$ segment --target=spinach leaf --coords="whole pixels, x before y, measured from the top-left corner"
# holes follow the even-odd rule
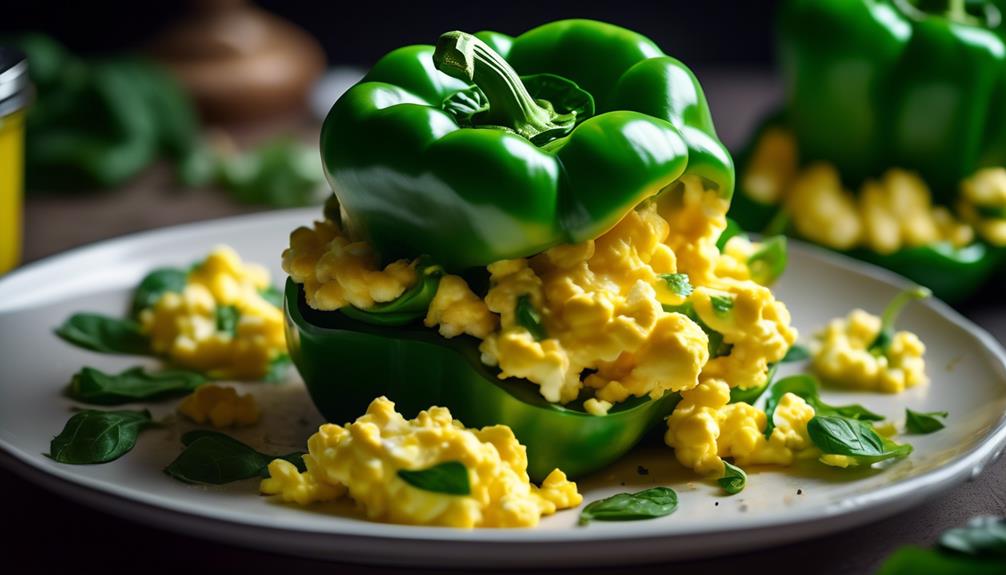
[[[724,475],[717,480],[720,486],[729,494],[733,495],[742,491],[746,484],[746,473],[740,468],[728,462],[724,461]]]
[[[542,323],[542,319],[540,313],[532,306],[530,294],[523,294],[517,298],[515,312],[517,323],[529,331],[537,342],[548,338],[547,333]]]
[[[152,424],[150,411],[108,411],[86,410],[77,413],[70,418],[62,431],[51,440],[49,457],[58,462],[70,464],[92,464],[112,461],[122,456],[134,447],[139,431]]]
[[[940,536],[939,544],[942,548],[960,553],[977,557],[1000,558],[1006,559],[1006,519],[1001,517],[985,516],[980,516],[969,521],[966,527],[948,530]]]
[[[900,548],[886,560],[877,575],[1001,575],[1004,571],[1004,559],[1006,559],[1006,520],[1000,517],[980,516],[969,521],[966,527],[948,530],[941,535],[938,547],[931,549],[923,549],[912,546]]]
[[[217,331],[230,334],[232,337],[236,336],[237,326],[240,319],[240,312],[234,305],[225,305],[215,307],[215,319]]]
[[[141,281],[134,293],[131,308],[131,315],[136,318],[143,309],[152,307],[165,293],[170,292],[181,293],[185,287],[188,274],[185,270],[177,268],[158,268],[147,274]]]
[[[809,359],[810,355],[810,351],[804,346],[797,344],[793,344],[789,349],[781,361],[781,363],[786,363],[802,361]]]
[[[912,452],[912,447],[907,444],[899,445],[882,437],[867,423],[846,417],[825,415],[812,417],[807,427],[810,438],[823,453],[852,456],[864,464],[870,464],[892,458],[905,456]]]
[[[92,313],[75,313],[55,330],[56,334],[67,342],[89,350],[105,353],[112,353],[138,355],[150,355],[151,351],[148,338],[140,330],[139,324],[131,320],[119,319]]]
[[[266,476],[269,463],[275,459],[283,459],[293,463],[301,472],[305,470],[302,451],[283,455],[270,455],[259,452],[251,447],[223,433],[207,430],[196,430],[181,436],[185,449],[164,471],[169,475],[186,483],[223,484],[249,478]]]
[[[292,363],[291,357],[285,353],[277,356],[270,361],[267,372],[262,381],[270,383],[282,383],[285,379]]]
[[[259,292],[263,299],[275,307],[282,308],[284,304],[284,295],[282,291],[271,285]]]
[[[927,288],[920,286],[914,286],[901,292],[895,296],[883,311],[881,328],[874,340],[867,348],[871,353],[878,356],[885,355],[893,340],[895,333],[895,324],[903,308],[911,301],[928,298],[932,292]]]
[[[949,415],[947,411],[937,412],[916,412],[910,409],[906,408],[906,430],[911,433],[918,434],[929,434],[944,428],[945,424],[936,418],[945,418]]]
[[[684,273],[675,273],[673,274],[659,274],[658,277],[664,281],[669,289],[678,296],[687,297],[692,294],[693,290],[688,275]]]
[[[205,377],[198,373],[179,370],[174,370],[149,373],[140,367],[130,368],[118,374],[108,374],[92,367],[85,367],[72,377],[67,393],[73,399],[87,403],[105,405],[114,405],[142,400],[151,400],[186,394],[206,382]]]
[[[678,499],[676,492],[668,487],[655,487],[634,493],[622,493],[603,499],[591,502],[580,512],[579,525],[585,525],[592,521],[627,521],[649,519],[670,515],[677,509]]]
[[[716,243],[717,249],[722,253],[726,245],[731,238],[738,235],[741,235],[746,237],[740,225],[734,220],[728,217],[726,220],[726,226],[718,238]]]
[[[468,471],[464,465],[457,461],[447,461],[423,470],[410,470],[400,469],[397,473],[400,478],[411,486],[427,491],[452,495],[466,496],[471,494]]]
[[[787,254],[787,245],[785,236],[777,235],[763,241],[760,248],[748,258],[747,264],[752,280],[761,285],[768,286],[775,282],[785,271],[788,259]]]
[[[815,411],[815,415],[842,416],[858,420],[875,421],[882,421],[884,417],[869,410],[858,404],[842,406],[832,406],[823,402],[819,396],[818,383],[815,377],[805,374],[800,374],[781,379],[771,384],[765,406],[765,410],[767,422],[765,432],[766,438],[770,437],[775,426],[774,421],[774,412],[785,393],[792,393],[804,399]]]
[[[732,296],[720,295],[715,295],[710,298],[711,305],[714,313],[721,316],[726,315],[733,308],[734,302]]]

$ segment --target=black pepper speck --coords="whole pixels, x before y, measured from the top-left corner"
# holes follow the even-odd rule
[[[797,495],[802,495],[803,492],[802,489],[798,489],[797,491]]]
[[[641,475],[642,476],[649,475],[649,470],[643,466],[639,465],[638,467],[637,465],[637,474]]]

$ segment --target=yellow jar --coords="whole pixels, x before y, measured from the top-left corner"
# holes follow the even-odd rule
[[[30,95],[26,60],[21,52],[8,48],[0,47],[0,274],[7,272],[19,263],[21,255],[23,209],[22,205],[24,168],[24,109]]]

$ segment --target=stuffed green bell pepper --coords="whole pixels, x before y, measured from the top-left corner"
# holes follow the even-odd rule
[[[785,269],[785,241],[753,242],[726,225],[733,183],[731,158],[717,140],[701,88],[691,71],[638,34],[596,21],[574,20],[550,23],[512,39],[497,33],[446,33],[435,46],[413,46],[392,51],[334,105],[322,131],[322,156],[334,194],[321,221],[293,231],[282,265],[290,275],[286,293],[287,339],[291,354],[321,412],[332,421],[351,421],[376,397],[386,394],[407,417],[433,405],[443,406],[467,426],[508,425],[527,450],[529,475],[540,480],[556,467],[577,478],[619,458],[674,410],[682,392],[709,378],[727,382],[738,398],[753,402],[797,336],[785,307],[767,287]]]
[[[1006,154],[1004,116],[997,103],[1006,98],[1006,49],[999,6],[991,2],[883,0],[823,1],[790,0],[782,4],[777,21],[779,56],[786,83],[786,100],[782,111],[768,118],[739,158],[739,194],[730,214],[747,230],[785,231],[893,270],[931,288],[942,299],[958,302],[976,290],[999,265],[1006,240]]]

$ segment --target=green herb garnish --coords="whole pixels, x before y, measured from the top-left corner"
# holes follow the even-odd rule
[[[140,330],[139,323],[126,319],[119,319],[92,313],[75,313],[54,331],[57,335],[67,342],[96,352],[138,355],[149,355],[151,352],[148,338]]]
[[[710,297],[710,300],[713,311],[718,315],[722,316],[727,314],[732,310],[734,303],[732,296],[722,295],[715,295]]]
[[[668,288],[677,295],[683,297],[687,297],[691,295],[693,291],[688,275],[683,273],[676,273],[672,274],[659,274],[658,277],[665,282]]]
[[[215,313],[216,331],[229,334],[233,337],[236,336],[237,326],[240,319],[240,312],[234,305],[225,305],[215,307]]]
[[[271,285],[270,285],[259,292],[263,299],[275,307],[282,308],[284,304],[283,300],[284,296],[283,292]]]
[[[185,270],[177,268],[158,268],[147,274],[141,281],[134,293],[131,308],[131,313],[134,318],[144,309],[153,307],[158,300],[167,292],[173,292],[178,293],[182,292],[186,284],[188,274]]]
[[[547,333],[542,323],[542,319],[540,313],[534,308],[529,294],[523,294],[517,298],[515,313],[518,324],[528,330],[537,342],[548,338]]]
[[[728,462],[724,461],[724,475],[717,480],[718,484],[729,494],[733,495],[742,491],[746,484],[746,473],[740,468]]]
[[[786,236],[778,235],[762,241],[760,248],[748,258],[747,264],[752,280],[761,285],[768,286],[775,282],[785,271],[788,261]]]
[[[592,521],[628,521],[650,519],[666,516],[671,514],[677,509],[678,499],[676,492],[672,489],[665,487],[655,487],[634,493],[622,493],[603,499],[591,502],[580,512],[579,525],[585,525]]]
[[[870,464],[892,458],[908,456],[912,451],[912,445],[896,443],[879,435],[870,424],[849,417],[822,415],[817,415],[809,421],[807,428],[810,438],[819,449],[826,454],[841,455],[855,457],[860,463]]]
[[[207,381],[203,375],[191,371],[173,370],[149,373],[140,367],[130,368],[118,374],[109,374],[91,367],[85,367],[73,376],[66,392],[73,399],[87,403],[105,405],[115,405],[144,400],[148,401],[166,397],[187,394]]]
[[[966,527],[953,529],[944,532],[940,538],[938,547],[931,549],[925,549],[913,546],[901,547],[886,560],[877,575],[1001,575],[1004,571],[1004,559],[1006,559],[1006,519],[999,517],[982,516],[971,519]]]
[[[277,356],[270,361],[266,374],[262,380],[270,383],[280,383],[284,381],[292,364],[292,360],[290,356],[284,353]]]
[[[929,434],[944,428],[945,424],[936,418],[945,418],[949,415],[947,411],[927,412],[916,412],[910,409],[906,408],[906,429],[909,433],[920,434]]]
[[[795,343],[787,352],[780,362],[782,363],[786,363],[802,361],[809,359],[810,355],[810,351],[804,346]]]
[[[403,481],[416,488],[427,491],[452,495],[465,496],[470,495],[470,487],[468,471],[464,465],[457,461],[447,461],[422,470],[398,470],[397,474]]]
[[[874,340],[868,347],[868,351],[877,356],[885,355],[893,340],[895,333],[894,325],[906,304],[914,300],[920,300],[929,297],[932,292],[927,288],[920,286],[915,286],[901,292],[893,298],[883,312],[882,317],[881,329]]]
[[[969,521],[966,527],[947,530],[940,538],[939,543],[942,548],[964,554],[977,557],[990,557],[1006,558],[1006,519],[1000,517],[986,516],[980,516]]]
[[[820,399],[817,380],[812,376],[804,374],[800,374],[781,379],[773,383],[769,389],[769,393],[765,406],[765,411],[767,420],[765,436],[770,437],[774,428],[774,412],[778,404],[786,393],[792,393],[804,399],[815,411],[815,415],[842,416],[858,420],[875,421],[880,421],[885,418],[858,404],[842,406],[834,406],[827,404]]]
[[[197,430],[184,434],[181,439],[186,449],[164,470],[167,474],[179,480],[190,483],[219,484],[268,475],[268,464],[275,459],[283,459],[292,463],[301,471],[305,471],[302,452],[296,452],[284,455],[271,455],[262,453],[243,443],[223,433],[206,430]]]
[[[141,430],[153,423],[149,411],[108,411],[86,410],[77,413],[70,418],[61,433],[52,439],[48,456],[57,462],[71,464],[94,464],[112,461],[120,457],[132,449]]]

